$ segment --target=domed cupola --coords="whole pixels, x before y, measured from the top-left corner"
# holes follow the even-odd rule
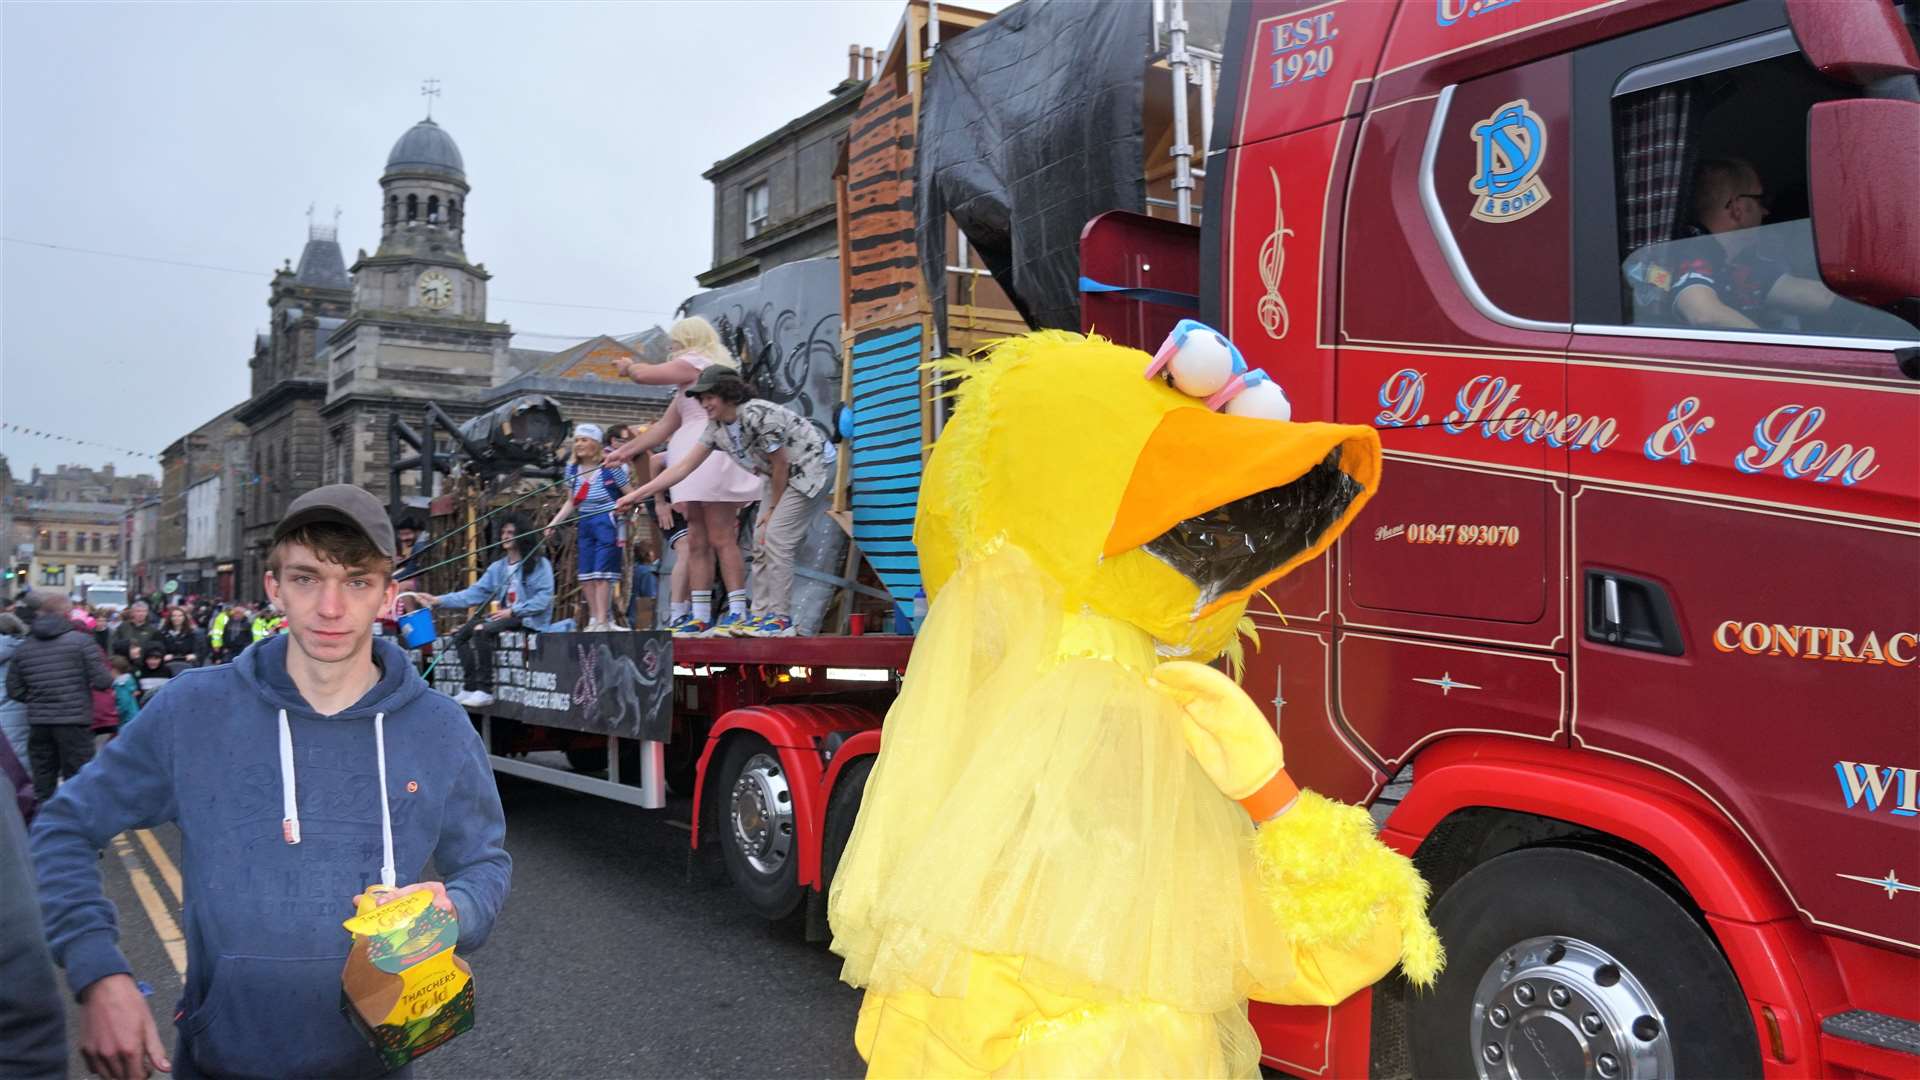
[[[413,125],[394,144],[380,180],[383,196],[381,253],[462,257],[466,196],[469,190],[461,152],[451,136],[430,117]]]
[[[402,135],[395,143],[387,161],[386,171],[388,175],[398,172],[417,172],[436,173],[464,180],[464,163],[458,147],[450,135],[429,117],[419,122]]]

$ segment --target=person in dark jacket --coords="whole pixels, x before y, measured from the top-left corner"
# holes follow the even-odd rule
[[[21,813],[9,798],[0,807],[0,1076],[28,1078],[65,1078],[67,1059],[65,1003],[59,991],[39,911]]]
[[[93,718],[92,691],[110,689],[112,676],[96,643],[70,619],[71,601],[64,595],[49,592],[38,600],[29,638],[18,648],[6,675],[8,695],[27,704],[30,766],[38,799],[43,802],[51,796],[58,780],[72,778],[93,756],[94,748],[90,730]]]
[[[187,608],[183,606],[176,606],[168,609],[159,633],[160,651],[167,662],[182,662],[188,666],[199,666],[205,659],[207,650],[200,632]]]
[[[110,635],[108,646],[110,653],[127,657],[137,663],[139,652],[158,645],[157,627],[151,622],[150,608],[145,601],[135,601],[123,615],[121,623]]]

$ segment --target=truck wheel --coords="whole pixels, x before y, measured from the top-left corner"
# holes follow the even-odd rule
[[[846,767],[838,779],[829,799],[822,840],[821,863],[822,894],[829,896],[833,879],[851,836],[870,773],[875,761],[874,755],[866,755]]]
[[[776,751],[760,736],[741,733],[728,744],[718,773],[719,831],[724,860],[735,886],[762,915],[772,920],[784,919],[795,911],[804,895],[796,879],[797,847],[797,824],[786,771]]]
[[[1695,1076],[1759,1076],[1758,1042],[1738,982],[1713,940],[1680,904],[1647,878],[1599,854],[1568,848],[1533,848],[1502,854],[1465,874],[1436,903],[1431,916],[1448,953],[1448,964],[1432,991],[1411,990],[1409,1029],[1414,1075],[1493,1078],[1570,1077],[1625,1080]]]

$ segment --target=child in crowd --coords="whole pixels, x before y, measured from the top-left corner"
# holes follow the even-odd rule
[[[623,575],[614,508],[628,485],[628,470],[623,466],[604,463],[604,431],[596,424],[578,424],[574,430],[574,460],[567,466],[565,477],[569,497],[547,526],[549,530],[578,515],[576,574],[589,605],[588,633],[627,629],[613,622],[610,612],[612,587]]]
[[[136,697],[137,683],[133,673],[133,665],[127,657],[115,655],[110,658],[109,665],[114,673],[112,687],[119,723],[124,725],[132,720],[140,709]]]
[[[707,368],[684,393],[698,403],[709,420],[696,447],[656,477],[622,498],[619,507],[633,506],[655,492],[671,486],[698,467],[717,449],[746,469],[765,478],[750,579],[751,613],[744,628],[735,632],[745,636],[789,636],[793,633],[790,598],[795,553],[809,526],[830,497],[836,450],[820,431],[798,415],[776,403],[754,399],[749,385],[729,368]]]
[[[138,679],[137,702],[141,708],[173,677],[174,672],[158,649],[147,649],[141,654],[137,671]]]

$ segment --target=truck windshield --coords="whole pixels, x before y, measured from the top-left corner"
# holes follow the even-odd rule
[[[100,588],[96,587],[87,589],[86,596],[86,602],[95,606],[104,606],[125,607],[127,595],[124,587]]]

